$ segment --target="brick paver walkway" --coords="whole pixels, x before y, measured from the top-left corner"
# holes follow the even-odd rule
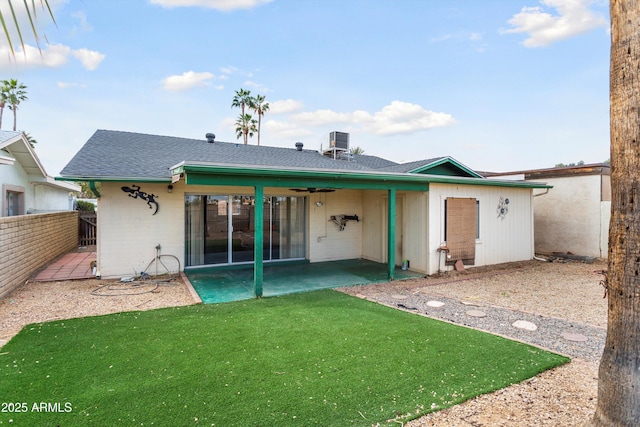
[[[91,278],[95,277],[92,272],[91,261],[96,260],[96,252],[72,252],[64,255],[46,267],[42,271],[38,273],[34,279],[36,281],[48,281]]]

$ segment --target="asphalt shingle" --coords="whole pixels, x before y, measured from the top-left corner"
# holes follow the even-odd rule
[[[335,160],[314,150],[265,146],[247,145],[239,143],[220,142],[208,143],[206,139],[194,139],[119,131],[97,130],[61,172],[61,176],[72,178],[128,178],[165,179],[171,176],[170,168],[182,162],[199,162],[235,165],[239,167],[262,166],[266,167],[299,168],[308,170],[343,171],[374,171],[390,173],[407,173],[415,169],[442,159],[441,157],[400,164],[376,156],[364,155],[351,155],[349,160],[339,159]]]

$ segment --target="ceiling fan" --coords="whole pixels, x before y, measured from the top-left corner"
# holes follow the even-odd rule
[[[308,188],[291,188],[290,190],[298,192],[302,192],[317,193],[315,192],[321,193],[332,192],[336,191],[335,189],[323,188],[318,188],[310,187]]]

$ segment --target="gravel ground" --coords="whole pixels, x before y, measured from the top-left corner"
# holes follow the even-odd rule
[[[523,341],[573,357],[572,362],[496,392],[478,397],[449,409],[430,414],[404,425],[411,427],[440,426],[452,427],[513,426],[574,426],[584,424],[594,414],[597,394],[597,362],[602,351],[607,317],[607,308],[600,282],[606,264],[600,261],[593,264],[575,262],[557,263],[533,261],[488,267],[481,267],[425,278],[372,285],[343,288],[344,292],[404,310],[484,330]],[[123,285],[118,282],[92,279],[60,282],[30,282],[20,287],[0,301],[0,347],[28,324],[67,318],[194,304],[194,300],[181,278],[168,283],[137,286]],[[521,330],[511,325],[517,320],[527,320],[539,328],[535,331]],[[587,342],[569,341],[561,337],[566,332],[583,335]],[[485,317],[473,317],[466,313],[472,310],[484,312]],[[430,301],[443,302],[443,307],[431,307]]]
[[[533,378],[490,394],[480,396],[457,406],[428,415],[408,423],[408,427],[440,426],[444,427],[519,426],[572,426],[583,425],[594,415],[596,402],[598,362],[604,345],[607,317],[607,306],[600,283],[607,265],[601,261],[591,264],[576,262],[546,262],[533,261],[507,264],[486,268],[476,268],[426,278],[340,289],[344,292],[407,311],[479,329],[529,343],[572,357],[571,363],[545,372]],[[519,329],[511,325],[518,320],[525,320],[538,326],[535,331]],[[576,342],[567,340],[562,337],[566,333],[583,336],[588,341]],[[466,314],[473,310],[482,312],[486,317],[476,317]],[[433,307],[428,303],[435,301],[445,304],[440,307]]]

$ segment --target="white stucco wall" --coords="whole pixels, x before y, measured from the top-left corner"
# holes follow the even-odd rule
[[[610,214],[610,202],[601,202],[601,175],[584,175],[571,177],[551,178],[544,179],[548,184],[554,186],[547,192],[534,197],[535,223],[535,251],[542,254],[550,254],[554,252],[570,252],[576,255],[592,256],[606,258],[607,254],[608,223]]]
[[[369,220],[363,214],[363,190],[336,190],[335,192],[321,193],[314,193],[309,196],[309,223],[308,258],[312,262],[360,258],[362,253],[363,225]],[[361,221],[349,221],[344,230],[340,231],[338,225],[329,221],[332,215],[358,215]],[[319,208],[315,203],[319,201],[323,204]]]
[[[73,197],[70,196],[70,191],[62,189],[54,188],[50,186],[38,183],[32,184],[34,189],[33,206],[33,210],[38,212],[49,211],[54,211],[73,210]]]
[[[475,266],[480,266],[532,259],[534,255],[532,193],[530,189],[501,187],[430,184],[428,208],[429,212],[429,229],[428,233],[429,249],[428,256],[429,274],[435,274],[438,270],[439,254],[437,250],[444,241],[444,201],[448,197],[476,198],[479,202],[480,238],[476,240]],[[508,213],[503,219],[496,213],[500,197],[509,198]]]
[[[253,195],[253,187],[209,186],[185,186],[183,181],[175,184],[171,195],[167,191],[167,184],[138,184],[144,192],[155,194],[160,206],[157,215],[152,215],[153,211],[141,199],[133,199],[120,189],[123,185],[131,187],[132,183],[102,183],[99,202],[97,259],[102,277],[121,277],[142,271],[155,256],[155,247],[160,244],[162,253],[174,255],[180,260],[180,266],[184,269],[184,229],[184,194]],[[362,216],[362,192],[357,190],[340,190],[330,193],[304,193],[292,192],[285,188],[267,188],[263,189],[266,195],[284,195],[307,196],[307,219],[308,225],[307,258],[312,262],[356,258],[361,256],[363,222],[350,221],[341,232],[337,225],[329,221],[330,215],[345,214]],[[321,208],[316,205],[317,201],[323,202]]]
[[[24,213],[58,211],[71,210],[74,208],[70,204],[70,191],[42,183],[43,177],[38,177],[31,180],[20,164],[16,162],[12,165],[0,165],[0,187],[4,184],[24,188]],[[0,212],[0,216],[4,216],[5,212]]]
[[[438,272],[438,248],[444,237],[444,198],[449,197],[472,197],[480,200],[480,237],[476,244],[476,266],[529,259],[533,258],[533,220],[531,190],[527,189],[431,184],[429,192],[397,192],[398,211],[404,216],[397,222],[402,258],[410,261],[411,270],[431,274]],[[175,255],[180,261],[180,267],[184,268],[184,239],[185,227],[184,194],[253,195],[253,187],[185,186],[182,181],[175,184],[171,195],[167,191],[167,184],[139,184],[142,191],[156,195],[160,206],[156,216],[143,200],[131,198],[121,188],[132,183],[102,183],[99,205],[98,266],[102,277],[119,277],[141,272],[155,256],[155,247],[160,244],[162,254]],[[364,258],[379,262],[387,262],[386,232],[387,191],[340,190],[326,193],[297,193],[281,188],[265,188],[265,195],[294,195],[307,197],[307,258],[312,262],[346,259]],[[360,222],[350,221],[342,231],[330,219],[330,215],[359,215]],[[509,213],[504,219],[497,218],[496,209],[500,196],[510,198]]]
[[[142,191],[158,196],[159,210],[155,216],[144,200],[131,198],[121,190],[122,185],[131,187],[132,183],[114,183],[102,182],[101,187],[101,196],[98,200],[98,225],[97,250],[98,272],[104,278],[127,276],[141,273],[154,258],[156,245],[161,244],[161,253],[178,256],[182,269],[184,264],[184,187],[182,183],[174,184],[174,190],[170,195],[167,191],[167,184],[154,184],[138,183]]]

